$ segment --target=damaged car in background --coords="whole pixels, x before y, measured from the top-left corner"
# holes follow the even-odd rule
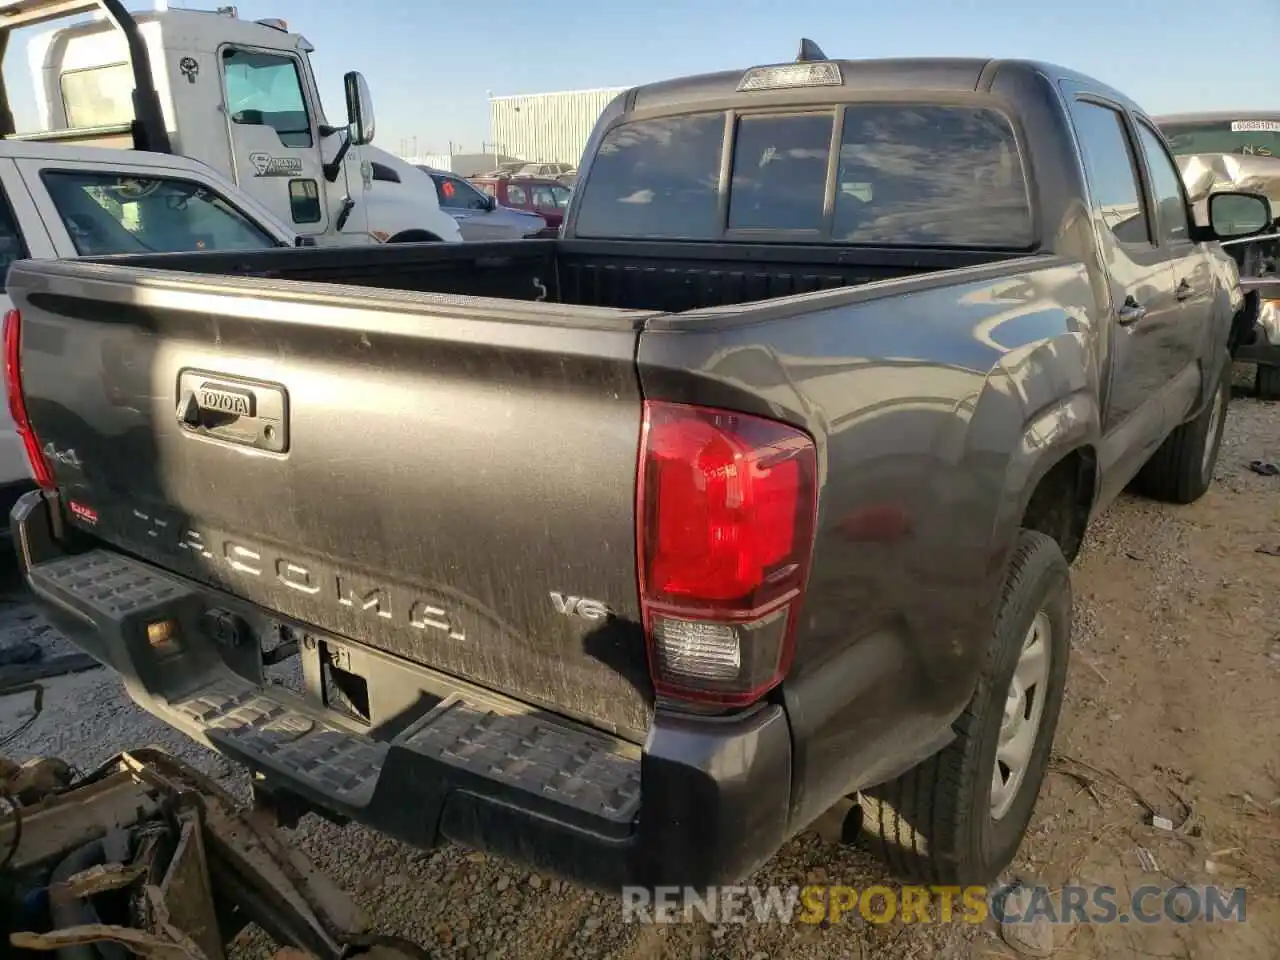
[[[1210,193],[1239,190],[1263,194],[1271,200],[1273,210],[1280,210],[1280,110],[1180,114],[1157,118],[1158,125],[1168,140],[1182,173],[1197,222],[1207,223],[1207,203]],[[1262,236],[1223,243],[1238,264],[1248,304],[1238,328],[1243,334],[1232,353],[1237,360],[1257,363],[1256,390],[1260,399],[1280,400],[1280,221]]]
[[[281,947],[316,960],[431,960],[428,951],[407,939],[375,932],[364,913],[334,881],[286,841],[263,812],[243,805],[213,780],[159,749],[146,748],[119,754],[83,776],[57,757],[39,757],[20,764],[0,754],[0,955],[7,957],[53,957],[59,960],[105,960],[133,955],[158,960],[226,960],[240,931],[253,923]],[[43,690],[38,683],[0,686],[0,698],[33,692],[35,716],[40,712]]]
[[[440,207],[457,221],[464,240],[503,240],[529,238],[543,236],[548,228],[547,220],[533,211],[519,210],[503,204],[494,196],[482,191],[465,179],[450,172],[418,164],[419,169],[430,177],[436,189]]]

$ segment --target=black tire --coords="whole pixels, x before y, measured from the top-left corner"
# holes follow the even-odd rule
[[[1227,361],[1222,365],[1215,383],[1213,399],[1197,417],[1177,427],[1165,440],[1139,472],[1134,485],[1137,492],[1153,499],[1180,504],[1190,504],[1201,498],[1210,487],[1224,429],[1230,400],[1231,363]]]
[[[1258,399],[1270,401],[1280,400],[1280,366],[1257,364],[1255,379],[1255,389]]]
[[[385,242],[394,243],[441,242],[439,237],[431,233],[424,230],[406,230],[391,237]]]
[[[954,723],[955,741],[895,780],[862,793],[861,841],[880,857],[901,881],[960,886],[992,883],[1010,863],[1020,845],[1045,776],[1063,698],[1070,645],[1072,599],[1068,565],[1055,541],[1039,532],[1022,530],[1009,568],[981,676],[968,707]],[[1044,687],[1043,707],[1025,771],[1006,811],[996,820],[992,808],[992,780],[1007,695],[1027,637],[1041,612],[1049,627],[1049,662]]]

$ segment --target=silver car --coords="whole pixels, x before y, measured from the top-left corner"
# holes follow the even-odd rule
[[[463,239],[467,241],[517,239],[535,236],[546,229],[547,222],[540,216],[498,205],[495,199],[478,190],[464,179],[449,172],[419,165],[419,169],[428,174],[435,185],[441,209],[457,221]]]

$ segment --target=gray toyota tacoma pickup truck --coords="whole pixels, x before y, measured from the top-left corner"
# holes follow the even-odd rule
[[[1227,336],[1241,299],[1235,265],[1215,241],[1271,223],[1267,200],[1247,193],[1216,193],[1209,227],[1192,222],[1178,169],[1149,118],[1117,91],[1053,65],[993,60],[835,61],[807,44],[796,62],[655,83],[623,93],[598,120],[560,240],[143,256],[14,265],[4,334],[10,403],[41,486],[13,509],[24,576],[53,623],[118,672],[143,708],[253,770],[261,797],[286,818],[306,809],[369,825],[423,848],[451,839],[598,887],[736,882],[845,796],[859,796],[863,832],[901,876],[960,884],[993,879],[1017,851],[1044,776],[1064,691],[1072,620],[1068,568],[1091,518],[1128,485],[1177,504],[1200,498],[1210,483],[1227,407]]]

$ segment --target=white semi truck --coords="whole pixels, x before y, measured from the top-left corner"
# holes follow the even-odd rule
[[[368,83],[357,71],[344,75],[347,123],[331,124],[324,114],[309,59],[312,45],[280,20],[241,20],[233,7],[207,11],[164,9],[132,14],[117,0],[0,0],[0,29],[6,30],[93,11],[100,16],[35,36],[28,47],[41,128],[37,133],[15,135],[8,101],[0,102],[0,132],[9,138],[94,146],[113,146],[180,154],[203,162],[227,176],[305,238],[321,245],[378,242],[461,241],[458,223],[441,209],[432,180],[417,168],[371,145],[376,127]]]

